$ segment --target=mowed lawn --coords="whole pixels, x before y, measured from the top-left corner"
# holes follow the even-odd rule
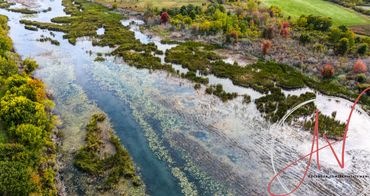
[[[118,6],[118,7],[125,8],[130,8],[139,11],[143,11],[148,6],[161,8],[165,8],[182,7],[180,6],[191,4],[196,5],[200,5],[205,2],[207,2],[207,0],[115,0],[96,0],[96,2],[110,4],[112,5],[115,1]]]
[[[335,25],[349,25],[347,26],[356,25],[370,25],[370,17],[365,16],[358,13],[353,10],[345,8],[341,6],[327,1],[321,0],[262,0],[263,3],[269,6],[274,5],[279,6],[282,10],[285,16],[290,16],[294,18],[297,18],[302,15],[311,15],[309,14],[316,15],[327,16],[332,18]]]

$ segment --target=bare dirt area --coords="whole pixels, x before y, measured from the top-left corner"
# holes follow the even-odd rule
[[[350,27],[352,31],[353,31],[358,34],[363,35],[370,36],[370,24],[366,25],[360,25],[352,26]]]

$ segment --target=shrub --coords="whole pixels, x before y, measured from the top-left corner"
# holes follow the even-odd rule
[[[37,62],[35,60],[28,58],[27,58],[23,61],[22,65],[23,64],[24,69],[27,74],[29,74],[33,72],[38,66]]]
[[[162,14],[161,12],[161,22],[165,24],[169,21],[169,17],[170,17],[168,13],[167,12],[163,12]]]
[[[272,42],[269,40],[263,40],[262,43],[262,51],[263,55],[266,55],[268,53],[272,46]]]
[[[250,103],[251,101],[251,97],[248,95],[243,95],[243,103],[246,104]]]
[[[263,29],[262,33],[262,37],[266,39],[273,39],[274,37],[274,27],[270,26],[268,27]]]
[[[339,42],[336,47],[336,53],[341,55],[345,55],[348,52],[349,48],[350,47],[348,38],[343,38],[339,40]]]
[[[325,46],[323,44],[317,43],[313,45],[314,51],[319,52],[323,52],[325,50]]]
[[[355,73],[363,73],[367,72],[367,68],[366,64],[362,61],[361,60],[357,60],[355,64],[354,65],[353,69]]]
[[[10,127],[14,125],[20,125],[18,124],[28,123],[33,124],[39,126],[46,126],[48,122],[48,118],[43,105],[39,103],[34,102],[27,98],[22,96],[15,97],[8,95],[2,98],[0,104],[1,107],[0,112],[0,118]]]
[[[289,36],[289,31],[290,33],[289,27],[289,23],[285,21],[281,24],[280,35],[286,38]]]
[[[312,37],[307,33],[302,33],[299,38],[300,43],[302,43],[304,45],[311,42],[312,41]]]
[[[356,81],[360,83],[362,83],[366,82],[367,78],[365,74],[363,73],[359,74],[356,76]]]
[[[230,38],[233,38],[229,40],[231,41],[229,42],[237,43],[239,40],[239,33],[237,31],[233,31],[229,34]]]
[[[331,64],[328,64],[324,65],[324,66],[321,71],[322,76],[327,79],[333,77],[334,73],[334,68]]]
[[[332,21],[331,18],[327,17],[319,16],[308,15],[310,16],[307,16],[307,22],[308,28],[315,30],[326,31],[328,31],[332,25]]]
[[[289,23],[290,22],[284,21],[284,23],[283,21],[281,25],[282,29],[287,28],[290,26]]]
[[[11,161],[11,162],[0,161],[0,195],[28,195],[32,192],[36,191],[36,187],[35,186],[31,180],[31,175],[29,170],[26,165],[20,162]]]
[[[33,146],[34,147],[39,146],[42,144],[43,138],[43,131],[42,129],[31,124],[21,124],[16,127],[12,127],[10,130],[11,135],[19,142],[25,145]]]
[[[16,64],[14,62],[7,59],[1,56],[0,57],[0,76],[7,78],[8,77],[17,73],[18,72],[18,68]]]
[[[280,35],[284,37],[285,38],[289,37],[290,31],[288,27],[286,28],[282,28],[280,32]]]
[[[197,83],[194,85],[194,89],[197,90],[201,88],[201,84]]]
[[[361,55],[367,54],[366,53],[368,50],[368,45],[369,44],[363,43],[359,45],[357,51],[358,54]]]

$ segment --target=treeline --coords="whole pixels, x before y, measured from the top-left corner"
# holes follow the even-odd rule
[[[330,18],[321,16],[311,16],[313,15],[306,16],[302,15],[295,23],[295,29],[300,32],[300,36],[298,38],[301,44],[306,44],[310,43],[314,45],[314,49],[319,52],[322,52],[327,49],[333,49],[337,55],[344,55],[348,54],[361,55],[367,55],[368,51],[368,47],[370,44],[370,37],[364,37],[356,36],[354,32],[350,29],[343,25],[338,27],[333,26]]]
[[[326,0],[337,4],[338,4],[345,7],[354,9],[356,11],[366,15],[370,15],[370,8],[368,9],[360,7],[363,5],[366,6],[370,6],[370,1],[368,0]]]
[[[225,8],[224,4],[220,4],[216,3],[206,4],[201,7],[190,4],[186,6],[182,6],[181,8],[176,8],[159,10],[155,8],[149,8],[145,13],[146,20],[149,21],[153,20],[156,16],[164,14],[164,15],[168,14],[170,18],[169,22],[177,29],[190,29],[193,33],[198,34],[211,35],[219,33],[225,34],[226,41],[231,42],[238,41],[239,38],[251,36],[256,38],[261,34],[259,26],[264,26],[270,16],[280,15],[280,10],[274,7],[267,9],[259,10],[259,12],[255,12],[258,8],[258,4],[251,0],[248,4],[240,4],[240,8],[235,8],[237,11],[231,11]],[[166,17],[161,16],[161,22],[166,22]]]
[[[351,29],[344,26],[334,27],[331,18],[320,16],[302,16],[297,19],[287,18],[283,18],[280,8],[273,6],[266,8],[259,5],[259,3],[253,0],[245,2],[241,2],[221,1],[222,4],[216,2],[202,5],[204,6],[195,6],[191,4],[177,8],[165,9],[159,10],[155,8],[148,8],[145,14],[145,19],[149,25],[157,20],[157,23],[170,23],[172,27],[178,30],[189,30],[196,35],[221,35],[222,39],[219,39],[220,44],[229,43],[235,43],[241,40],[247,40],[258,38],[266,39],[270,40],[275,39],[285,39],[290,37],[298,40],[303,44],[311,43],[316,44],[314,48],[320,52],[330,49],[334,49],[336,54],[340,55],[351,54],[367,55],[370,37],[364,37],[356,36]]]
[[[51,139],[51,135],[53,127],[53,117],[51,113],[53,102],[49,100],[44,88],[44,84],[39,80],[32,77],[32,73],[38,66],[36,62],[30,59],[26,59],[20,63],[20,58],[13,52],[12,41],[7,35],[8,31],[7,20],[7,16],[0,16],[0,118],[0,123],[1,127],[0,134],[0,195],[28,195],[33,194],[52,195],[56,195],[57,191],[55,185],[55,159],[56,147]]]

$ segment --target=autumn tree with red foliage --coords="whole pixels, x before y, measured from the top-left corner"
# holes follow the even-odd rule
[[[361,60],[357,60],[355,64],[354,63],[354,68],[353,68],[355,73],[365,73],[367,72],[367,68],[366,64],[362,61]]]
[[[288,28],[290,26],[288,22],[286,21],[282,22],[282,25],[281,25],[283,29],[286,28]]]
[[[280,35],[284,37],[285,38],[289,37],[290,31],[289,27],[289,23],[285,21],[285,23],[284,21],[281,25]]]
[[[168,22],[170,17],[168,13],[166,12],[162,12],[161,17],[161,23],[162,23],[166,24]]]
[[[334,73],[334,68],[331,64],[328,64],[324,65],[324,66],[321,71],[321,75],[325,78],[328,78],[326,79],[333,77]]]
[[[272,46],[272,42],[269,40],[263,40],[262,43],[262,49],[263,55],[266,55],[268,53]]]

